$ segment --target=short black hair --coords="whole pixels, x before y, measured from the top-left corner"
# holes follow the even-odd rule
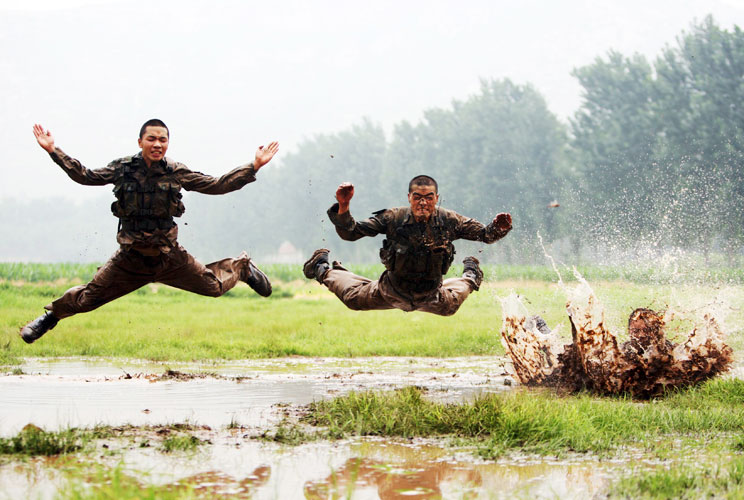
[[[159,119],[154,118],[145,122],[140,129],[139,138],[142,139],[148,126],[154,126],[161,127],[165,128],[169,138],[169,129],[163,121]]]
[[[425,175],[419,175],[410,180],[409,185],[408,192],[411,193],[414,186],[434,186],[435,193],[439,194],[438,193],[438,185],[436,181],[432,177]]]

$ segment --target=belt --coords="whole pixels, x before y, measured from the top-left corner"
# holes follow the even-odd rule
[[[119,231],[123,230],[132,231],[153,231],[159,229],[166,230],[170,229],[176,225],[172,218],[121,218],[119,222]]]

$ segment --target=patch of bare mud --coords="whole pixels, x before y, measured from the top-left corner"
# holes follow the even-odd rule
[[[628,341],[623,343],[606,326],[604,308],[587,282],[578,275],[578,284],[572,287],[562,286],[567,294],[566,308],[571,326],[572,342],[565,345],[555,331],[551,331],[539,316],[530,316],[525,307],[515,294],[502,300],[503,312],[502,343],[511,360],[511,371],[522,384],[533,386],[551,386],[573,391],[587,389],[604,394],[628,393],[635,397],[646,398],[662,394],[666,388],[689,386],[714,377],[728,370],[733,362],[733,352],[727,344],[713,304],[696,310],[692,313],[671,308],[662,313],[643,308],[635,309],[628,320]],[[679,324],[692,325],[692,332],[675,334],[683,340],[675,344],[666,337],[665,326],[673,321]]]

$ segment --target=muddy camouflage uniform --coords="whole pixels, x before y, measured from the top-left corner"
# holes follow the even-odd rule
[[[108,262],[100,267],[90,283],[69,289],[63,296],[44,307],[60,319],[95,309],[148,283],[158,282],[199,294],[216,297],[225,293],[250,274],[249,258],[244,254],[237,258],[227,258],[204,266],[193,257],[177,242],[178,228],[173,218],[184,214],[181,189],[208,194],[222,194],[237,190],[256,179],[253,164],[243,165],[218,178],[192,171],[182,164],[166,158],[147,168],[141,153],[115,160],[104,168],[92,170],[86,168],[77,160],[68,156],[58,147],[50,155],[72,180],[84,185],[99,185],[114,184],[115,201],[112,205],[112,212],[119,220],[117,239],[120,247]]]
[[[442,280],[443,275],[447,273],[455,255],[453,241],[459,239],[492,243],[504,237],[510,230],[501,230],[492,223],[486,226],[474,219],[465,217],[453,211],[437,208],[428,221],[421,223],[416,222],[409,206],[375,212],[372,217],[362,221],[355,221],[349,212],[339,215],[337,202],[327,211],[337,233],[343,240],[354,241],[364,237],[384,234],[386,238],[380,251],[380,257],[386,269],[377,281],[358,276],[336,265],[323,276],[322,283],[338,296],[345,305],[354,310],[390,309],[395,308],[407,311],[417,310],[446,316],[454,314],[472,291],[478,289],[477,283],[470,277],[459,277]]]

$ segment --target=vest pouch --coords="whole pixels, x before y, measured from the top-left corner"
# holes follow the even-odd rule
[[[180,185],[167,182],[160,182],[156,184],[152,194],[153,197],[152,202],[153,216],[160,218],[178,217],[184,213],[184,207],[181,201]]]
[[[392,246],[392,250],[394,255],[393,260],[393,267],[392,271],[396,274],[400,275],[404,275],[410,272],[409,268],[412,260],[409,250],[409,247],[402,245],[396,242]]]
[[[119,218],[135,216],[138,212],[137,194],[137,186],[133,183],[123,183],[115,185],[113,192],[118,200],[112,204],[112,213]]]

